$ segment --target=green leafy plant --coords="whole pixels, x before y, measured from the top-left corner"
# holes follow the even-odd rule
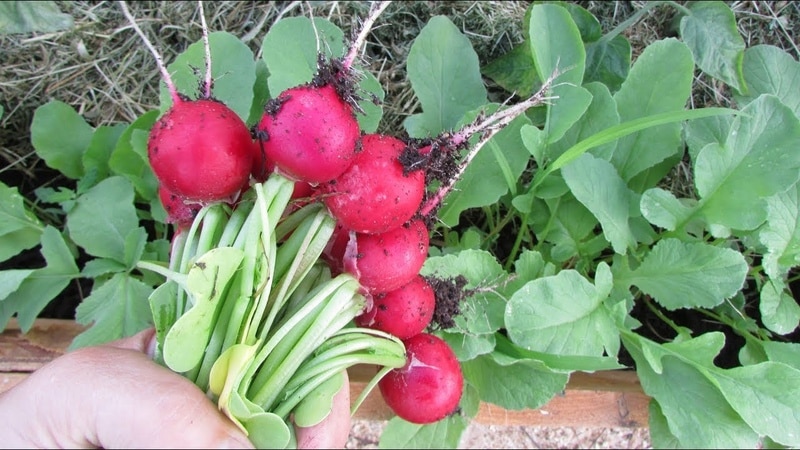
[[[464,280],[464,297],[453,325],[433,330],[451,346],[461,363],[465,384],[459,412],[428,426],[392,418],[380,442],[383,447],[455,447],[482,400],[510,409],[539,408],[564,389],[571,372],[612,370],[633,366],[651,402],[650,430],[653,446],[708,447],[799,446],[800,346],[792,337],[800,321],[800,308],[792,291],[800,261],[800,64],[780,48],[762,45],[746,48],[729,7],[721,2],[652,2],[606,35],[591,12],[573,4],[533,4],[524,18],[525,41],[482,68],[469,41],[447,17],[433,17],[416,38],[408,55],[407,76],[422,107],[403,122],[409,138],[424,139],[451,132],[506,106],[489,103],[482,75],[524,98],[546,86],[548,103],[528,109],[480,147],[442,203],[422,275]],[[15,316],[27,331],[42,308],[76,278],[93,279],[92,291],[77,310],[76,321],[93,325],[73,342],[74,348],[126,336],[154,323],[147,299],[164,281],[151,264],[169,261],[169,230],[146,155],[147,136],[160,111],[150,111],[127,126],[93,128],[70,107],[54,100],[36,110],[31,138],[39,156],[76,183],[74,188],[40,189],[33,204],[22,198],[14,187],[0,186],[0,261],[39,245],[46,267],[0,271],[0,324]],[[210,34],[215,94],[251,126],[256,124],[267,101],[286,89],[312,80],[319,48],[336,57],[344,54],[342,31],[324,19],[285,18],[275,24],[264,39],[259,59],[236,37],[224,31]],[[674,7],[680,12],[679,37],[652,42],[632,63],[630,44],[621,32],[651,8]],[[696,70],[720,81],[735,93],[736,108],[687,108]],[[191,67],[203,67],[202,42],[194,43],[169,68],[179,89],[192,90],[198,83]],[[364,100],[358,122],[366,133],[378,129],[382,108]],[[683,190],[671,189],[667,181],[679,166],[692,175]],[[360,87],[384,99],[376,79],[365,72]],[[219,254],[219,267],[230,265],[235,255]],[[162,92],[162,112],[171,106],[166,87]],[[267,418],[251,410],[254,425]],[[699,327],[700,321],[716,324],[712,331]]]

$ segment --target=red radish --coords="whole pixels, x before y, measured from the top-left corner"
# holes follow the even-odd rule
[[[459,362],[450,347],[441,339],[433,335],[422,333],[405,340],[407,362],[405,366],[391,371],[379,381],[379,388],[386,403],[398,416],[407,421],[419,424],[433,423],[455,412],[461,397],[463,386],[463,378]]]
[[[263,143],[266,156],[276,164],[281,171],[294,178],[314,184],[331,181],[345,171],[351,163],[357,148],[360,132],[352,107],[340,98],[332,84],[319,87],[309,84],[286,90],[268,104],[267,111],[257,126],[256,131]]]
[[[253,157],[253,165],[251,174],[255,182],[264,182],[274,170],[275,166],[273,162],[268,158],[267,158],[261,141],[257,140],[253,142],[251,153],[252,152]]]
[[[323,187],[325,191],[324,201],[334,217],[338,219],[345,228],[358,232],[371,234],[380,233],[398,227],[412,218],[417,211],[425,193],[425,173],[419,170],[406,173],[398,158],[407,145],[397,138],[376,134],[369,134],[362,137],[362,151],[357,154],[351,166],[337,179]]]
[[[392,291],[373,295],[371,304],[367,310],[355,319],[357,325],[387,332],[401,339],[407,339],[424,331],[430,323],[433,316],[436,301],[432,288],[423,277],[417,275],[412,281],[401,287]]]
[[[193,101],[177,100],[167,113],[158,120],[151,130],[148,142],[148,155],[151,166],[160,183],[172,192],[187,199],[206,202],[223,200],[232,197],[247,185],[253,165],[252,147],[253,143],[249,130],[239,116],[222,103],[211,99],[200,99]]]
[[[406,224],[381,234],[355,233],[355,240],[352,255],[346,256],[345,252],[350,238],[349,233],[342,225],[338,224],[324,253],[325,259],[336,274],[347,271],[358,278],[361,285],[371,292],[386,292],[399,288],[413,279],[419,272],[427,256],[429,244],[428,230],[423,221],[413,220]]]
[[[203,38],[206,56],[206,73],[200,100],[191,100],[178,94],[176,87],[159,54],[138,26],[124,2],[120,2],[123,13],[154,57],[173,102],[171,108],[155,123],[150,132],[148,143],[148,157],[152,168],[160,183],[173,193],[191,201],[207,202],[231,199],[248,183],[253,165],[253,140],[247,127],[239,116],[224,104],[211,98],[212,79],[209,40],[201,3],[201,19],[203,23]]]
[[[167,213],[167,223],[173,223],[179,228],[189,227],[202,206],[197,203],[188,203],[181,197],[171,192],[162,184],[159,186],[158,193],[162,205]]]

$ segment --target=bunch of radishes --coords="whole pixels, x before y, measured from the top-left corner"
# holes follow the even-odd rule
[[[148,142],[148,158],[160,185],[160,196],[171,222],[184,232],[208,227],[198,213],[221,203],[234,212],[215,216],[239,225],[225,225],[222,235],[231,234],[227,241],[217,235],[212,242],[239,242],[249,220],[269,223],[268,205],[277,204],[282,231],[276,232],[276,222],[261,230],[261,241],[274,246],[262,256],[266,262],[277,248],[278,259],[299,260],[303,255],[286,254],[289,240],[299,241],[323,228],[301,225],[320,210],[336,223],[320,256],[327,264],[328,276],[299,274],[291,286],[309,298],[349,277],[358,279],[358,295],[345,293],[361,300],[357,311],[343,318],[355,323],[365,345],[382,346],[386,335],[401,340],[405,350],[403,367],[388,359],[378,385],[387,404],[402,418],[415,423],[432,423],[456,411],[464,384],[457,357],[443,340],[428,332],[437,298],[429,282],[419,274],[429,251],[429,228],[436,210],[474,154],[493,134],[529,107],[543,100],[542,95],[478,121],[459,131],[423,141],[405,140],[387,135],[362,133],[356,119],[358,94],[356,72],[351,68],[357,51],[372,22],[388,2],[384,2],[373,10],[347,56],[341,59],[319,58],[319,69],[312,82],[286,90],[268,102],[263,117],[251,131],[233,110],[213,98],[206,28],[206,75],[199,99],[193,100],[178,93],[157,53],[121,6],[154,55],[171,95],[172,107],[153,125]],[[294,314],[307,309],[301,294],[286,292],[286,307],[274,313],[248,312],[241,317],[266,317],[289,328],[273,330],[261,323],[242,325],[227,316],[234,338],[211,353],[208,373],[193,371],[193,379],[231,404],[219,407],[230,414],[240,402],[248,407],[230,416],[246,425],[247,420],[263,419],[263,413],[274,407],[275,399],[320,387],[322,380],[305,389],[285,375],[274,392],[265,388],[274,384],[267,369],[316,373],[314,355],[343,353],[345,345],[333,350],[337,339],[355,342],[348,330],[324,328],[326,334],[302,353],[303,360],[284,367],[282,358],[272,365],[270,351],[292,352],[290,343],[268,340],[306,322]],[[187,243],[180,251],[185,264],[178,269],[202,274],[218,259],[198,253],[196,242],[190,255]],[[260,282],[246,281],[253,303],[268,286],[257,283],[276,283],[273,274],[249,269]],[[280,203],[268,186],[281,186],[282,179],[293,183],[295,202]],[[480,141],[462,158],[461,152],[474,134],[480,134]],[[231,402],[231,391],[253,394]],[[222,371],[230,372],[224,382],[213,378]],[[436,192],[427,190],[433,178],[439,182]],[[322,325],[308,325],[308,330],[321,333]],[[206,314],[220,320],[220,308]],[[176,315],[192,312],[190,304]],[[250,208],[237,217],[237,208]],[[206,346],[214,342],[209,330]],[[245,198],[248,206],[238,206]]]

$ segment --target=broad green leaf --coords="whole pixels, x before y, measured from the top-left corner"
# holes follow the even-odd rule
[[[468,420],[463,416],[456,414],[431,424],[424,425],[414,424],[397,417],[390,419],[380,437],[378,448],[383,449],[413,449],[458,448],[461,437],[468,424]]]
[[[211,95],[234,111],[244,122],[248,119],[254,96],[253,88],[256,78],[255,58],[250,48],[234,35],[223,31],[209,33],[208,37],[211,56],[211,68],[213,84]],[[204,85],[206,60],[204,44],[202,39],[193,43],[184,51],[167,67],[178,92],[193,99],[202,98],[204,94],[199,86]],[[160,101],[162,113],[166,112],[173,104],[165,84],[161,82]]]
[[[629,278],[622,280],[629,285],[634,285],[657,300],[661,305],[670,310],[700,307],[710,308],[731,297],[743,287],[748,270],[748,266],[742,254],[731,249],[717,247],[704,243],[691,243],[668,237],[658,242],[644,259],[639,267],[633,271]]]
[[[739,414],[757,433],[768,436],[777,442],[792,447],[800,446],[800,370],[781,363],[765,362],[759,364],[713,371],[714,379],[725,398]]]
[[[670,192],[660,188],[651,188],[644,192],[640,200],[640,210],[643,216],[651,223],[659,227],[669,230],[675,230],[679,223],[685,223],[692,213],[692,206],[686,203],[696,203],[688,199],[678,199]]]
[[[235,276],[244,257],[244,253],[241,249],[230,247],[216,247],[199,257],[189,270],[186,280],[186,290],[191,295],[193,306],[178,319],[165,336],[164,349],[164,359],[170,369],[176,372],[185,372],[191,370],[202,360],[207,344],[215,325],[215,320],[218,315],[227,286]]]
[[[492,80],[504,89],[517,95],[524,98],[531,96],[541,84],[538,79],[530,46],[530,43],[526,41],[513,47],[510,51],[502,55],[485,66],[481,70],[482,74]]]
[[[544,277],[527,283],[513,294],[507,304],[505,312],[505,323],[509,338],[516,344],[526,349],[557,354],[595,356],[602,355],[604,348],[612,348],[619,345],[615,325],[608,311],[603,304],[604,299],[593,285],[576,271],[570,269],[560,272],[554,276]]]
[[[36,269],[24,279],[14,291],[4,295],[5,299],[0,302],[0,329],[4,328],[9,318],[16,312],[21,330],[27,333],[42,309],[66,287],[70,281],[77,277],[79,272],[75,259],[59,231],[48,225],[44,229],[41,235],[41,253],[45,260],[46,264],[45,268]]]
[[[490,353],[462,363],[462,369],[465,380],[476,388],[482,401],[488,402],[510,410],[533,409],[543,406],[557,394],[563,391],[569,378],[568,374],[554,372],[546,367],[542,362],[528,359],[518,359],[499,353]]]
[[[527,166],[527,162],[530,157],[521,140],[520,130],[524,126],[530,124],[529,120],[523,116],[514,120],[485,144],[470,163],[450,193],[446,196],[437,216],[445,225],[452,227],[458,224],[461,213],[470,208],[496,204],[504,194],[515,191],[518,179]]]
[[[329,57],[341,57],[344,53],[344,34],[338,27],[329,21],[321,18],[314,18],[312,22],[308,17],[291,17],[281,19],[272,26],[264,37],[261,48],[262,57],[266,64],[269,74],[268,83],[270,92],[275,99],[284,90],[310,82],[317,71],[318,51]]]
[[[461,314],[455,318],[456,329],[465,333],[476,334],[483,334],[492,333],[502,327],[503,321],[503,314],[506,306],[504,298],[497,292],[503,292],[503,285],[507,275],[496,259],[491,253],[481,250],[466,250],[458,253],[439,257],[432,257],[427,259],[420,272],[424,277],[432,275],[444,279],[453,278],[460,275],[464,276],[468,282],[464,289],[485,288],[467,298],[460,306]]]
[[[761,344],[765,353],[771,361],[782,363],[793,367],[797,370],[800,370],[800,343],[771,341],[762,341]]]
[[[175,322],[178,316],[177,311],[176,298],[179,287],[175,282],[168,281],[158,286],[151,294],[148,298],[157,340],[157,347],[153,358],[163,364],[163,345],[166,334]]]
[[[591,372],[601,370],[613,370],[626,368],[618,362],[616,356],[597,356],[563,355],[546,353],[528,350],[522,348],[514,344],[506,337],[497,332],[497,351],[508,356],[518,360],[529,360],[542,362],[547,368],[560,373],[570,374],[575,371],[582,371]]]
[[[619,117],[614,99],[606,86],[595,81],[582,86],[592,95],[592,100],[585,112],[580,118],[565,134],[563,138],[547,147],[546,152],[548,162],[555,160],[567,150],[587,138],[603,131],[608,128],[619,124]],[[591,154],[609,161],[616,145],[615,141],[589,149]]]
[[[364,115],[357,111],[356,116],[361,129],[364,133],[373,133],[377,130],[383,115],[383,110],[380,104],[385,98],[385,93],[378,79],[369,71],[363,71],[363,78],[360,82],[360,86],[364,92],[358,94],[365,98],[358,103],[360,108],[364,111]],[[378,101],[378,105],[373,101],[373,97]]]
[[[674,39],[667,39],[650,44],[636,60],[627,78],[618,92],[614,95],[621,123],[647,116],[666,112],[683,110],[690,95],[694,68],[691,52],[685,44]],[[611,160],[622,178],[627,181],[646,169],[675,154],[681,147],[680,123],[672,123],[646,129],[620,139]]]
[[[638,196],[628,189],[624,181],[619,176],[615,168],[609,162],[595,157],[587,153],[580,156],[562,169],[562,174],[572,193],[586,208],[590,210],[601,224],[605,238],[611,243],[614,251],[620,254],[626,254],[629,248],[634,248],[637,244],[630,227],[629,220],[631,216],[632,204],[638,203]]]
[[[19,288],[25,279],[33,273],[36,269],[12,269],[10,270],[4,270],[0,271],[0,301],[2,301]]]
[[[446,341],[455,354],[459,361],[467,361],[484,354],[489,353],[494,350],[496,341],[494,333],[488,334],[475,334],[460,332],[450,332],[442,331],[437,334]]]
[[[333,397],[344,387],[344,375],[340,372],[329,379],[317,387],[299,402],[293,411],[294,423],[298,426],[303,427],[307,427],[315,425],[320,422],[331,413]]]
[[[745,43],[738,30],[735,15],[729,6],[722,2],[716,1],[699,1],[686,4],[690,13],[682,18],[680,24],[681,39],[690,47],[697,65],[702,71],[742,92],[747,91],[742,72],[742,65]]]
[[[104,180],[79,197],[76,206],[67,214],[67,226],[70,236],[75,243],[85,249],[87,253],[97,257],[110,258],[127,264],[125,252],[125,243],[129,234],[138,228],[138,219],[133,202],[134,198],[134,192],[133,187],[127,179],[116,176]]]
[[[47,33],[72,28],[74,24],[73,18],[69,15],[61,12],[56,2],[50,1],[6,1],[0,3],[0,34],[31,33]]]
[[[775,46],[763,45],[757,45],[747,49],[744,53],[743,68],[744,78],[747,84],[748,90],[746,95],[733,95],[737,102],[744,105],[754,100],[762,94],[773,94],[792,110],[796,116],[800,117],[800,92],[797,88],[800,84],[800,63],[793,58],[789,53]]]
[[[541,277],[555,275],[556,269],[554,264],[546,260],[540,252],[527,249],[523,249],[514,264],[514,268],[515,278],[510,282],[513,284],[519,284],[519,287],[528,282]],[[510,287],[511,292],[515,291],[516,287]]]
[[[636,362],[637,374],[644,391],[658,402],[669,432],[682,448],[753,448],[758,441],[758,436],[736,412],[711,380],[695,365],[673,354],[662,355],[659,359],[660,371],[655,371],[650,360],[642,352],[642,345],[659,345],[630,333],[623,333],[623,342]],[[656,430],[663,430],[663,423],[658,426]],[[668,435],[665,444],[672,441]],[[664,437],[662,432],[656,436]]]
[[[147,299],[154,289],[126,273],[117,273],[104,283],[95,285],[90,296],[85,299],[78,307],[76,311],[76,321],[81,325],[93,325],[74,339],[70,347],[72,349],[105,343],[135,334],[152,325],[151,315]]]
[[[717,115],[688,121],[685,126],[686,143],[688,148],[688,152],[692,161],[696,161],[697,156],[704,146],[710,143],[724,144],[726,140],[731,126],[733,122],[733,117],[728,115]]]
[[[602,26],[596,17],[590,12],[582,6],[572,3],[565,3],[567,2],[559,4],[569,12],[580,33],[581,39],[584,43],[597,41],[602,35]]]
[[[767,249],[763,262],[764,269],[770,278],[778,279],[786,275],[792,267],[800,265],[800,182],[785,192],[777,194],[767,199],[767,222],[759,231],[759,240]]]
[[[618,91],[630,72],[631,62],[631,46],[626,37],[620,34],[609,40],[601,39],[595,42],[587,43],[585,47],[586,53],[586,71],[584,75],[584,83],[599,82],[605,85],[612,93]]]
[[[763,285],[760,294],[759,311],[761,315],[761,320],[766,328],[778,334],[784,335],[792,332],[797,328],[800,321],[800,307],[790,291],[780,281],[770,280]]]
[[[109,167],[112,173],[123,176],[129,180],[134,186],[138,195],[147,200],[157,199],[158,182],[153,173],[148,161],[146,143],[150,128],[156,121],[159,115],[158,111],[154,110],[146,113],[135,120],[120,136],[108,162]]]
[[[90,145],[93,136],[94,130],[70,105],[56,100],[52,100],[36,109],[31,126],[31,142],[37,153],[49,167],[58,170],[68,177],[74,179],[80,178],[84,173],[82,159],[84,153]]]
[[[93,174],[98,182],[109,176],[109,160],[114,150],[121,135],[127,127],[124,123],[110,126],[100,126],[95,130],[90,143],[83,156],[82,163],[86,174]]]
[[[800,153],[795,150],[800,147],[800,120],[774,96],[765,95],[743,108],[743,114],[735,118],[724,146],[709,144],[699,152],[695,165],[695,182],[701,201],[699,207],[700,212],[709,224],[743,230],[753,230],[766,219],[766,198],[780,192],[784,192],[800,179]]]
[[[680,442],[676,436],[669,430],[669,426],[660,406],[656,400],[651,399],[648,406],[649,418],[648,427],[651,440],[654,448],[663,449],[676,449],[681,448]]]
[[[30,211],[24,206],[24,199],[19,193],[17,187],[9,187],[0,181],[0,263],[24,250],[33,247],[38,244],[43,229],[41,221]]]
[[[538,75],[541,80],[549,79],[558,72],[548,96],[557,97],[548,108],[548,117],[545,127],[547,143],[557,142],[564,134],[583,114],[591,101],[591,94],[581,87],[584,75],[586,54],[579,30],[568,11],[563,7],[553,4],[538,4],[533,6],[529,25],[532,52]]]
[[[563,262],[578,255],[586,255],[589,250],[586,245],[593,237],[593,232],[598,223],[594,215],[579,201],[570,192],[558,197],[537,202],[530,216],[531,225],[538,239],[554,244],[550,255],[554,262]],[[608,244],[604,240],[604,249]]]
[[[248,126],[252,126],[258,123],[263,116],[265,106],[270,97],[268,82],[269,72],[263,59],[259,59],[255,61],[255,73],[256,77],[253,87],[253,100],[248,118],[246,122]]]
[[[409,117],[404,121],[404,126],[411,137],[419,138],[436,136],[443,131],[452,129],[467,112],[474,110],[487,102],[487,92],[481,77],[478,57],[466,36],[445,16],[432,17],[415,39],[409,51],[407,62],[408,77],[416,96],[420,101],[423,112]]]

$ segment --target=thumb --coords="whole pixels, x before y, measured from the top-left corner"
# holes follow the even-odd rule
[[[151,361],[146,352],[152,341],[153,330],[147,330],[132,337],[101,346],[83,348],[61,356],[32,374],[17,386],[0,397],[0,419],[14,431],[11,442],[0,438],[8,445],[21,446],[75,448],[80,447],[127,448],[253,448],[245,435],[217,410],[216,406],[190,381]]]

